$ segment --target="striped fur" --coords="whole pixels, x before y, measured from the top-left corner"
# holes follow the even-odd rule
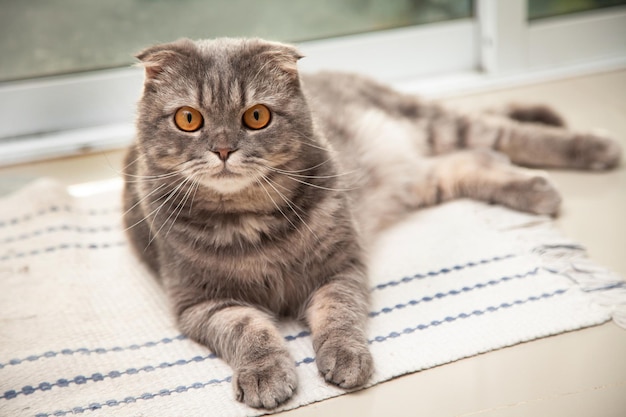
[[[536,213],[555,214],[561,199],[544,174],[510,164],[603,170],[617,165],[621,151],[614,140],[598,134],[572,132],[562,128],[559,116],[546,109],[517,107],[497,114],[464,114],[396,92],[367,79],[352,75],[329,73],[299,76],[295,66],[300,54],[291,46],[257,40],[222,40],[193,42],[188,40],[148,48],[138,56],[147,72],[137,120],[138,139],[128,152],[124,198],[126,228],[136,251],[161,279],[183,333],[213,350],[233,367],[236,398],[253,407],[272,408],[289,399],[297,387],[294,364],[275,326],[275,320],[286,315],[303,320],[310,328],[318,368],[326,381],[348,389],[365,384],[374,369],[365,334],[368,300],[365,249],[379,231],[411,210],[460,197],[470,197]],[[196,132],[183,132],[175,128],[173,114],[180,106],[191,106],[203,113],[204,126]],[[265,128],[254,132],[241,125],[243,111],[259,102],[272,110],[272,122]],[[219,160],[215,149],[235,149],[228,161]]]

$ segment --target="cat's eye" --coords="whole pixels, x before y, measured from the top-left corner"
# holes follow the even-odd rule
[[[256,104],[245,111],[243,117],[243,121],[244,125],[251,129],[256,130],[261,129],[267,126],[271,119],[271,113],[269,109],[265,106],[261,104]]]
[[[203,124],[203,117],[199,111],[191,107],[187,106],[183,106],[176,111],[174,119],[176,126],[180,129],[186,132],[192,132],[197,130],[201,128]]]

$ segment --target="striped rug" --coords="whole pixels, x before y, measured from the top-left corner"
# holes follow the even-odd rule
[[[52,181],[41,180],[0,201],[0,416],[75,416],[251,416],[266,413],[237,403],[231,388],[232,369],[205,348],[179,334],[158,284],[132,254],[121,227],[119,183],[105,191],[88,194],[77,187],[70,192]],[[385,233],[372,250],[369,338],[376,369],[369,386],[392,378],[514,344],[614,320],[626,327],[626,283],[619,277],[587,260],[583,248],[558,235],[548,218],[528,215],[471,201],[458,201],[418,212]],[[290,409],[345,393],[327,384],[318,375],[308,330],[296,322],[281,322],[280,328],[296,362],[300,384],[296,396],[280,409]]]

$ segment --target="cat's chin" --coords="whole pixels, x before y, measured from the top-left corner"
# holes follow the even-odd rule
[[[206,177],[200,180],[200,184],[220,194],[233,194],[241,191],[250,186],[255,179],[240,175],[232,175],[232,176]]]

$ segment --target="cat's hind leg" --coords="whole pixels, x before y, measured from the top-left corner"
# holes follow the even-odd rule
[[[580,132],[558,127],[537,123],[523,123],[504,117],[485,114],[462,114],[438,109],[430,120],[428,143],[431,147],[432,154],[446,153],[456,149],[481,148],[490,148],[506,154],[512,162],[521,166],[599,170],[612,169],[619,164],[623,150],[619,142],[606,133],[600,131]]]
[[[543,172],[519,167],[510,164],[509,160],[503,155],[493,151],[483,149],[456,152],[431,158],[430,162],[432,165],[425,188],[422,192],[426,203],[435,204],[440,202],[463,197],[487,202],[500,204],[518,210],[537,214],[556,215],[560,206],[561,198],[558,192]]]
[[[615,168],[620,162],[622,149],[618,141],[603,131],[578,132],[562,128],[528,123],[506,123],[500,126],[498,121],[484,120],[485,126],[492,127],[499,130],[500,137],[494,144],[495,149],[506,154],[515,164],[534,167],[544,167],[567,168],[595,170],[605,170]]]

